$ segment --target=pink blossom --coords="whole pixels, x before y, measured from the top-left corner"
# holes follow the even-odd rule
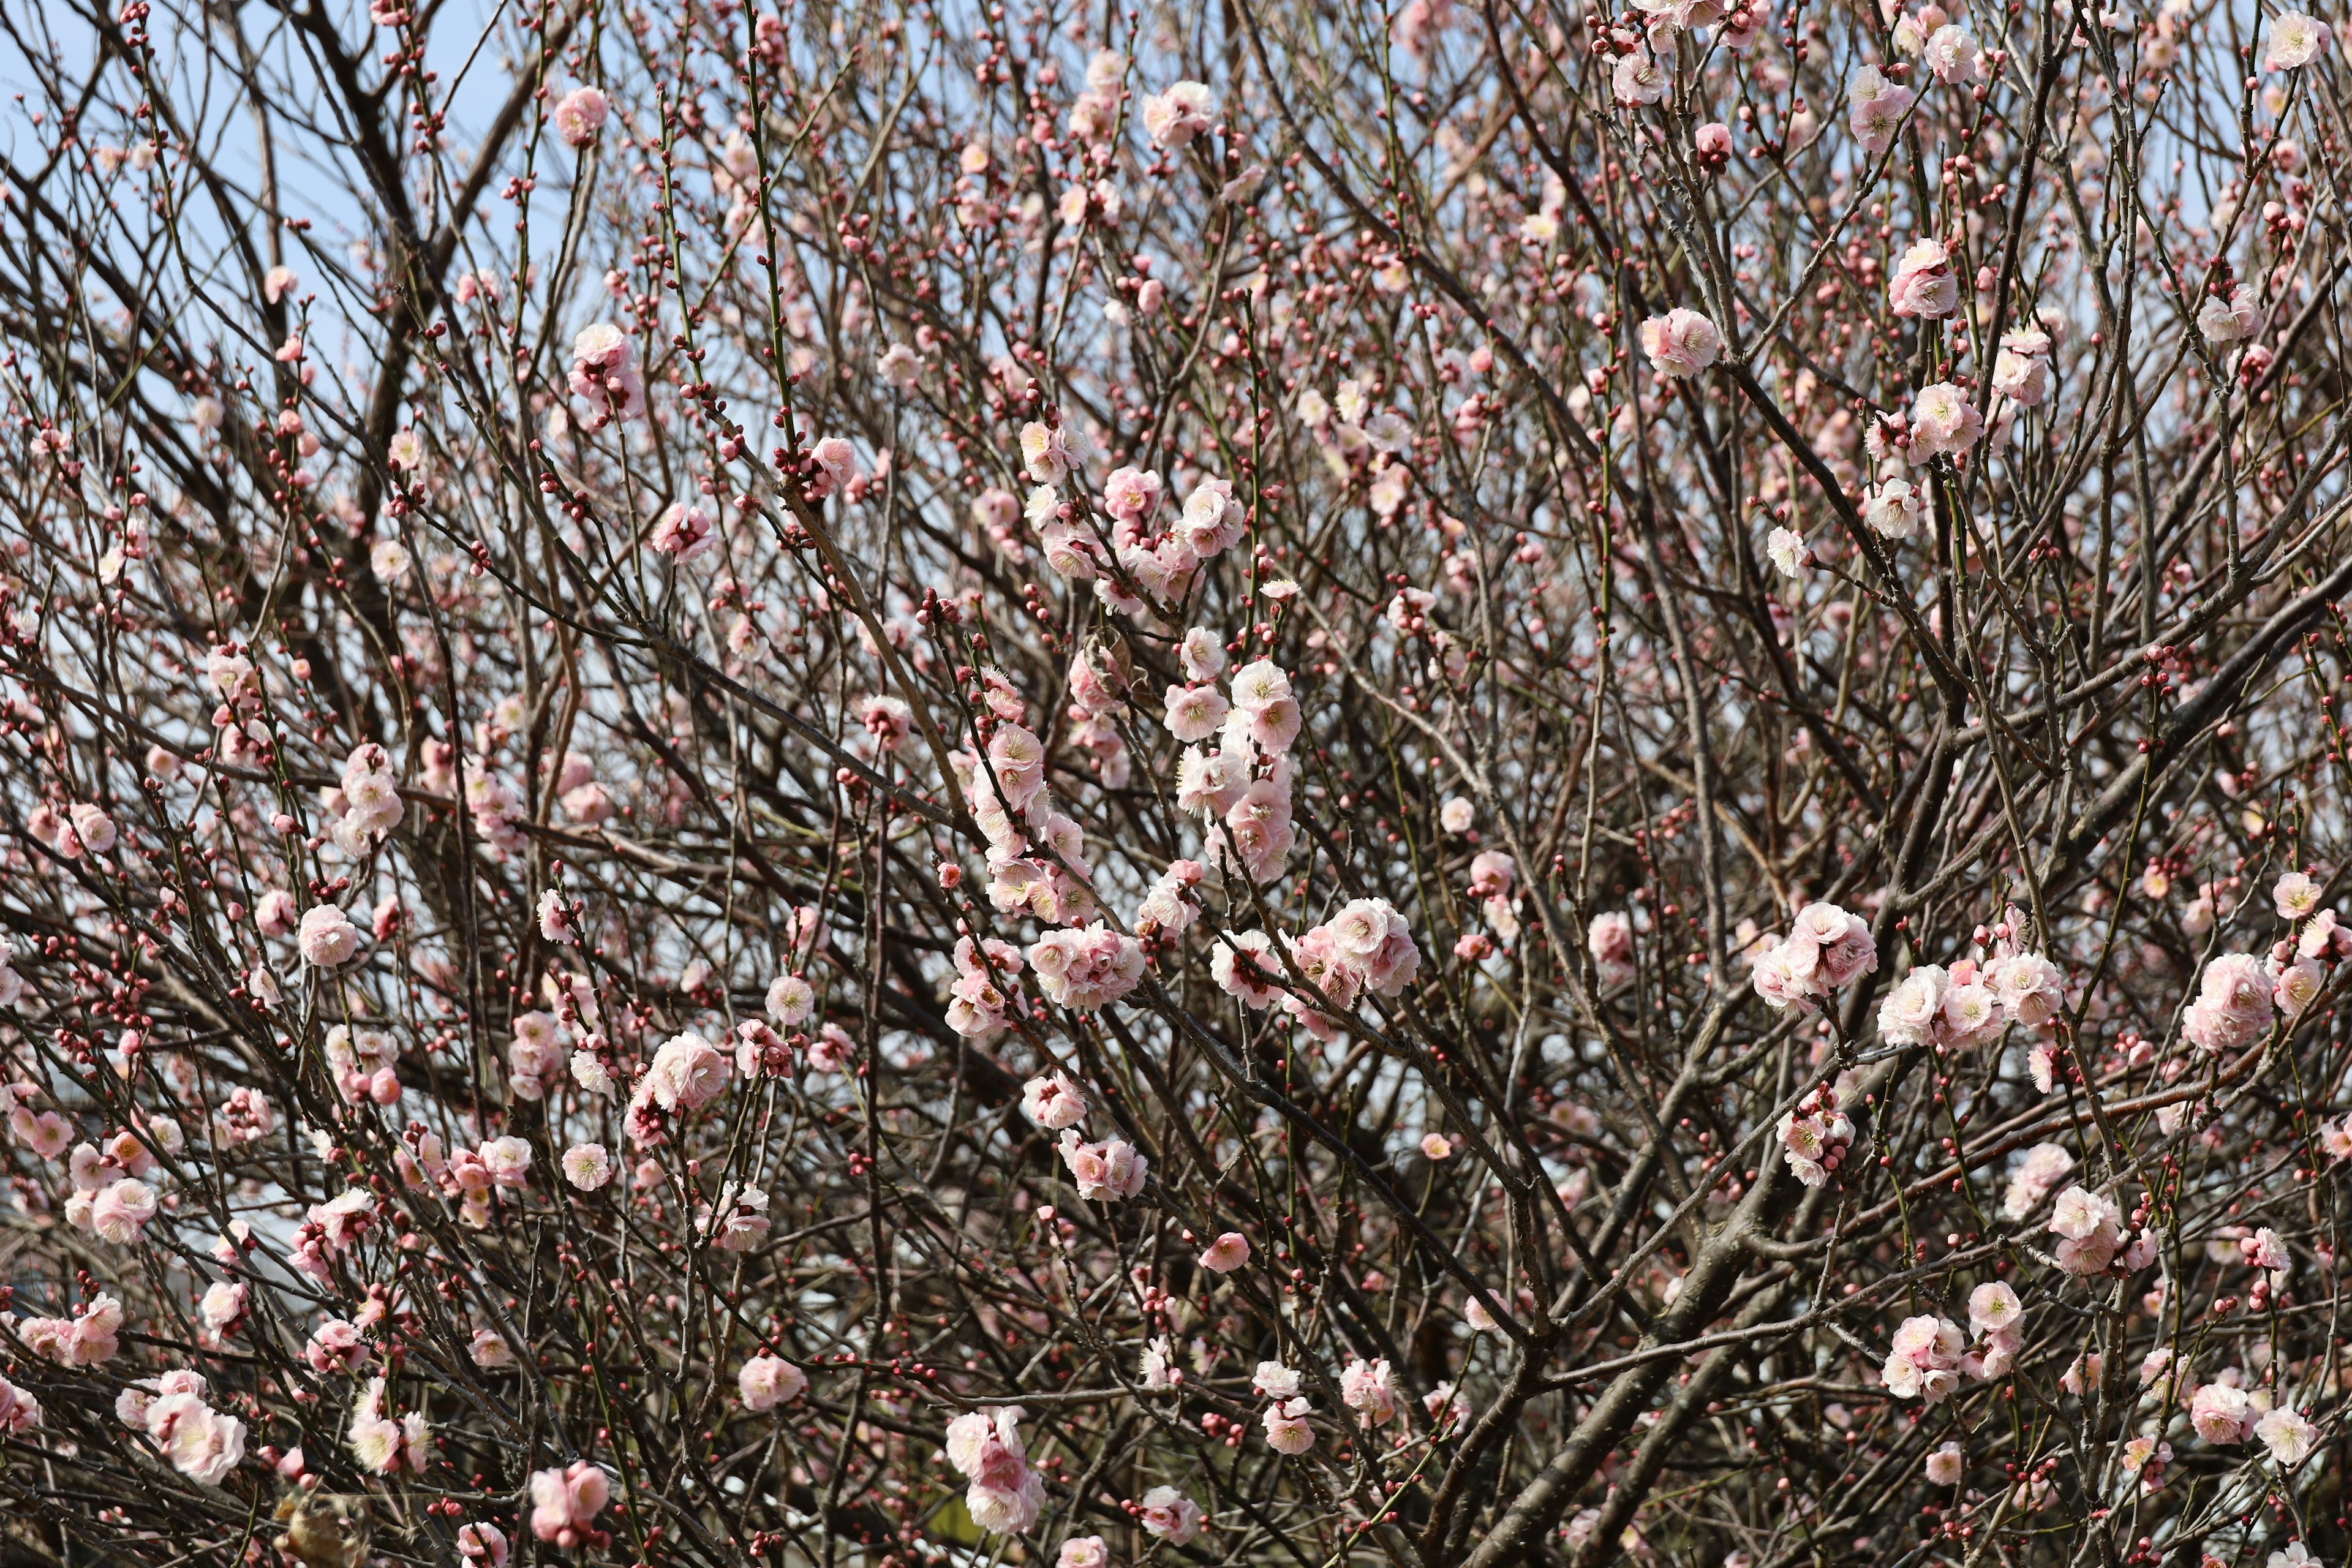
[[[1689,377],[1715,363],[1720,353],[1723,340],[1714,322],[1697,311],[1677,307],[1661,316],[1645,319],[1639,330],[1640,345],[1655,371],[1676,377]]]
[[[2309,64],[2326,53],[2333,35],[2326,25],[2299,12],[2283,12],[2273,19],[2263,58],[2263,68],[2268,71],[2294,70]]]
[[[602,1187],[610,1180],[614,1167],[610,1155],[602,1144],[589,1142],[573,1145],[566,1151],[560,1163],[565,1179],[572,1186],[583,1191],[593,1191]]]
[[[91,1201],[89,1226],[104,1240],[124,1247],[137,1241],[142,1229],[156,1211],[157,1200],[153,1189],[139,1180],[127,1177],[106,1185]]]
[[[1308,1412],[1308,1402],[1301,1397],[1269,1405],[1263,1414],[1263,1424],[1269,1447],[1285,1456],[1297,1456],[1312,1448],[1315,1435],[1306,1418]]]
[[[1170,148],[1181,147],[1210,130],[1218,105],[1210,88],[1197,81],[1178,81],[1161,94],[1145,97],[1139,108],[1144,129],[1156,147]]]
[[[1909,89],[1892,84],[1874,67],[1864,65],[1855,73],[1847,89],[1850,107],[1849,129],[1864,149],[1873,153],[1883,153],[1891,147],[1897,130],[1916,98]]]
[[[1204,1268],[1220,1275],[1228,1274],[1244,1266],[1252,1255],[1248,1240],[1237,1232],[1227,1232],[1221,1235],[1200,1254],[1200,1262]]]
[[[747,1410],[763,1413],[797,1399],[807,1386],[808,1380],[803,1370],[773,1355],[762,1352],[749,1359],[739,1372],[739,1393]]]
[[[2196,1432],[2208,1442],[2219,1445],[2236,1445],[2249,1436],[2255,1418],[2246,1391],[2231,1384],[2219,1381],[2198,1386],[2190,1401],[2189,1415]]]
[[[593,86],[583,86],[573,89],[558,101],[549,119],[561,139],[574,149],[585,148],[596,141],[609,113],[609,101],[603,91]]]
[[[673,1037],[658,1049],[645,1079],[655,1101],[666,1111],[684,1113],[707,1104],[726,1091],[730,1071],[728,1058],[701,1036],[689,1031]]]
[[[1148,1158],[1125,1140],[1115,1137],[1097,1142],[1084,1142],[1075,1131],[1065,1130],[1057,1148],[1083,1198],[1102,1203],[1134,1197],[1143,1187],[1149,1166]]]
[[[1931,1407],[1958,1388],[1958,1372],[1965,1341],[1958,1326],[1946,1320],[1931,1316],[1916,1316],[1905,1320],[1897,1330],[1882,1373],[1883,1383],[1898,1399],[1918,1398]]]
[[[0,1376],[0,1433],[16,1435],[43,1426],[43,1412],[37,1400],[28,1392],[16,1385],[4,1376]]]
[[[242,1421],[215,1412],[197,1391],[163,1394],[147,1407],[143,1420],[147,1433],[174,1468],[203,1485],[216,1485],[243,1460],[247,1428]]]
[[[1958,307],[1958,283],[1951,269],[1945,246],[1931,237],[1916,242],[1905,250],[1888,287],[1889,301],[1896,316],[1930,319],[1950,316]]]
[[[532,1507],[530,1521],[534,1538],[568,1551],[597,1537],[593,1522],[610,1498],[610,1478],[602,1468],[584,1461],[576,1461],[567,1468],[549,1468],[534,1472],[529,1480]]]
[[[2259,331],[2262,314],[2261,303],[2252,290],[2242,283],[2231,288],[2228,295],[2209,294],[2197,311],[2197,325],[2208,343],[2220,347],[2252,338]]]
[[[1171,1487],[1162,1486],[1148,1490],[1142,1499],[1138,1521],[1148,1533],[1166,1541],[1173,1547],[1188,1545],[1199,1532],[1204,1519],[1198,1506]]]
[[[968,1412],[948,1423],[945,1451],[950,1463],[970,1481],[965,1504],[976,1526],[989,1532],[1021,1533],[1034,1522],[1044,1500],[1043,1484],[1028,1463],[1018,1426],[1024,1413],[1016,1405]]]
[[[1344,1404],[1358,1412],[1365,1426],[1376,1427],[1391,1420],[1396,1413],[1399,1391],[1387,1360],[1351,1361],[1343,1372],[1340,1382]]]
[[[704,554],[716,540],[711,521],[699,508],[677,501],[663,511],[648,537],[648,546],[655,552],[675,557],[682,565]]]
[[[330,969],[341,966],[356,956],[361,942],[360,931],[341,909],[332,905],[320,905],[308,910],[301,919],[297,942],[304,961],[317,968]]]
[[[1021,1105],[1025,1115],[1038,1127],[1057,1131],[1076,1126],[1086,1116],[1088,1103],[1084,1093],[1067,1075],[1058,1070],[1029,1079],[1024,1087]]]
[[[2269,1027],[2273,1017],[2275,985],[2261,960],[2248,954],[2233,953],[2213,959],[2203,972],[2198,995],[2183,1015],[2183,1033],[2193,1045],[2207,1051],[2238,1050],[2251,1044]]]
[[[1974,447],[1983,436],[1983,419],[1966,394],[1953,383],[1938,382],[1921,389],[1915,397],[1909,416],[1912,437],[1910,451],[1915,461],[1939,456],[1958,456]]]
[[[460,1556],[479,1568],[504,1568],[511,1548],[505,1533],[495,1525],[485,1522],[470,1522],[457,1529],[455,1542]]]

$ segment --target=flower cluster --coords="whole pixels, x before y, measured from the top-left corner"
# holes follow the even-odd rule
[[[585,1546],[603,1546],[608,1538],[606,1532],[596,1528],[593,1522],[611,1498],[611,1476],[602,1467],[582,1459],[563,1468],[551,1468],[535,1472],[530,1477],[529,1490],[531,1505],[529,1523],[534,1539],[567,1551]]]
[[[1878,967],[1876,946],[1866,921],[1834,904],[1816,901],[1799,910],[1787,939],[1766,938],[1751,969],[1754,990],[1771,1008],[1811,1010],[1823,999]]]
[[[984,1531],[1022,1534],[1034,1522],[1045,1498],[1042,1481],[1027,1459],[1018,1426],[1025,1413],[1017,1405],[969,1411],[948,1423],[944,1452],[950,1465],[969,1481],[963,1502],[974,1524]]]

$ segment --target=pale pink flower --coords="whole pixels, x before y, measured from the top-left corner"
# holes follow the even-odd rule
[[[2004,332],[1996,356],[1991,379],[1993,389],[2024,406],[2039,405],[2048,395],[2051,383],[2050,336],[2033,328]]]
[[[1667,83],[1665,74],[1658,63],[1643,51],[1637,50],[1617,58],[1612,72],[1612,95],[1619,105],[1628,107],[1655,103],[1664,97]]]
[[[1889,284],[1888,298],[1895,316],[1935,320],[1951,315],[1958,308],[1958,284],[1951,268],[1946,247],[1940,241],[1928,237],[1911,244],[1902,255]]]
[[[1115,1137],[1097,1142],[1084,1142],[1075,1131],[1065,1130],[1057,1148],[1076,1184],[1080,1196],[1090,1201],[1106,1202],[1133,1197],[1142,1189],[1148,1172],[1149,1159],[1126,1140]]]
[[[479,1154],[493,1182],[499,1186],[519,1187],[526,1184],[532,1155],[530,1143],[520,1137],[506,1136],[486,1142],[480,1146]]]
[[[2273,18],[2263,58],[2264,70],[2275,72],[2300,68],[2326,53],[2331,42],[2331,31],[2326,24],[2300,12],[2285,12]]]
[[[799,1367],[764,1352],[748,1360],[739,1372],[739,1392],[746,1409],[762,1413],[798,1398],[809,1384],[806,1375]]]
[[[2208,342],[2218,347],[2252,338],[2261,329],[2262,307],[2252,289],[2242,284],[2234,285],[2227,297],[2208,294],[2197,312],[2197,325]]]
[[[2262,1415],[2254,1423],[2252,1434],[2267,1447],[2272,1461],[2283,1468],[2292,1468],[2301,1464],[2316,1447],[2319,1436],[2317,1426],[2291,1405],[2281,1405]]]
[[[2243,1441],[2254,1418],[2248,1394],[2242,1387],[2218,1381],[2197,1387],[2189,1405],[2189,1418],[2197,1433],[2210,1444],[2233,1445]]]
[[[1974,447],[1983,436],[1983,419],[1964,391],[1950,382],[1938,382],[1923,388],[1915,397],[1909,416],[1912,437],[1910,452],[1914,460],[1924,460],[1937,456],[1957,456]]]
[[[593,1521],[609,1500],[611,1481],[608,1474],[597,1466],[581,1460],[565,1468],[549,1468],[533,1473],[529,1480],[532,1507],[530,1521],[534,1537],[568,1551],[584,1542],[593,1528]]]
[[[1087,1100],[1082,1089],[1065,1073],[1058,1070],[1031,1079],[1024,1085],[1021,1106],[1025,1115],[1038,1127],[1056,1131],[1076,1126],[1087,1113]]]
[[[1200,1254],[1201,1266],[1216,1274],[1228,1274],[1244,1266],[1252,1255],[1248,1240],[1237,1232],[1227,1232],[1221,1235]]]
[[[1201,82],[1178,81],[1162,93],[1145,97],[1139,108],[1143,127],[1156,147],[1168,148],[1181,147],[1210,130],[1218,106],[1211,89]]]
[[[648,546],[656,552],[674,556],[682,565],[707,552],[716,540],[710,518],[698,507],[677,501],[662,513],[648,537]]]
[[[331,905],[319,905],[307,911],[301,919],[296,941],[304,960],[316,968],[330,969],[347,963],[357,954],[362,939],[358,929],[341,908]]]
[[[213,1410],[198,1392],[167,1393],[148,1406],[145,1416],[146,1431],[175,1469],[203,1485],[217,1485],[244,1458],[246,1428],[241,1421]]]
[[[596,141],[609,113],[609,101],[603,91],[593,86],[581,86],[558,101],[550,117],[551,124],[562,141],[575,149],[585,148]]]
[[[1400,1393],[1387,1360],[1351,1361],[1341,1373],[1342,1400],[1349,1407],[1357,1411],[1367,1427],[1382,1426],[1395,1415]]]
[[[1694,375],[1716,363],[1722,347],[1721,334],[1713,321],[1700,312],[1678,307],[1644,321],[1638,331],[1641,348],[1655,371],[1679,378]]]
[[[1263,1415],[1263,1423],[1269,1447],[1286,1457],[1306,1453],[1314,1444],[1314,1435],[1306,1418],[1309,1408],[1307,1400],[1293,1398],[1268,1405]]]
[[[2279,918],[2289,921],[2298,921],[2315,913],[2323,889],[2313,878],[2300,871],[2292,871],[2280,876],[2273,887],[2273,904]]]
[[[1171,1546],[1180,1547],[1189,1544],[1202,1529],[1202,1518],[1201,1508],[1171,1487],[1162,1486],[1149,1490],[1142,1499],[1138,1521],[1148,1533],[1167,1541]]]
[[[1948,24],[1937,29],[1926,44],[1921,56],[1939,82],[1961,86],[1977,80],[1980,78],[1982,51],[1969,30],[1957,24]]]
[[[2194,1045],[2207,1051],[2236,1050],[2251,1044],[2270,1026],[2274,1012],[2275,984],[2261,960],[2250,954],[2231,953],[2212,959],[2202,974],[2198,997],[2183,1014],[2183,1035]]]
[[[603,1144],[585,1142],[571,1146],[561,1158],[560,1164],[566,1180],[572,1186],[583,1191],[593,1191],[605,1185],[613,1174],[614,1163]]]
[[[2310,958],[2299,958],[2280,969],[2274,982],[2273,1001],[2281,1016],[2289,1018],[2299,1017],[2326,984],[2326,973],[2317,962]]]
[[[682,1112],[698,1109],[724,1093],[731,1072],[727,1057],[703,1037],[689,1031],[671,1037],[656,1053],[646,1078],[654,1100],[665,1111]]]
[[[485,1522],[469,1522],[457,1531],[456,1544],[460,1556],[476,1568],[504,1568],[510,1552],[510,1545],[505,1533],[495,1525]]]
[[[115,1181],[99,1192],[91,1202],[89,1227],[105,1240],[119,1246],[136,1242],[143,1227],[155,1213],[157,1201],[154,1191],[144,1183],[130,1177]]]
[[[1864,65],[1855,74],[1849,83],[1849,129],[1860,143],[1872,153],[1885,153],[1892,145],[1895,133],[1916,97],[1910,89],[1891,83],[1873,66]]]

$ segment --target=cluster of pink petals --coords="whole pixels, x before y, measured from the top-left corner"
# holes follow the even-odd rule
[[[91,1298],[70,1318],[29,1318],[17,1326],[16,1332],[29,1349],[49,1360],[69,1366],[90,1366],[110,1360],[120,1350],[118,1335],[124,1315],[122,1304],[113,1296],[102,1292]]]
[[[1979,1285],[1969,1294],[1969,1308],[1970,1325],[1981,1337],[1979,1344],[1962,1357],[1961,1369],[1979,1381],[1994,1381],[2008,1373],[2023,1344],[2022,1304],[2012,1286],[1995,1280]]]
[[[2040,952],[2019,949],[2012,939],[2022,921],[2014,912],[1995,930],[2000,937],[1989,959],[1962,959],[1948,968],[1932,964],[1915,964],[1882,1003],[1877,1018],[1881,1037],[1889,1044],[1962,1050],[1997,1039],[2012,1022],[2034,1029],[2050,1022],[2065,1005],[2063,977],[2054,964]]]
[[[1913,90],[1891,82],[1874,66],[1864,65],[1853,76],[1849,82],[1849,130],[1866,151],[1880,154],[1892,147],[1896,132],[1916,99]]]
[[[2262,1037],[2275,1017],[2277,986],[2263,960],[2247,953],[2230,953],[2210,960],[2201,975],[2199,994],[2183,1014],[2182,1026],[2185,1038],[2202,1050],[2217,1052],[2242,1049]]]
[[[332,1260],[348,1250],[373,1224],[376,1210],[375,1199],[364,1190],[353,1186],[323,1204],[310,1205],[297,1236],[296,1247],[290,1260],[295,1268],[322,1283],[332,1284]]]
[[[583,1544],[602,1545],[606,1534],[594,1529],[593,1521],[610,1499],[611,1480],[605,1469],[585,1461],[576,1461],[567,1468],[544,1469],[533,1473],[529,1481],[532,1506],[530,1522],[534,1538],[569,1551]]]
[[[348,1103],[396,1104],[403,1091],[394,1064],[398,1054],[397,1043],[390,1034],[374,1029],[354,1029],[340,1024],[330,1028],[323,1043],[323,1053],[339,1091]]]
[[[558,101],[550,117],[551,123],[562,141],[575,149],[587,147],[596,141],[609,114],[609,100],[602,90],[593,86],[583,86],[573,89]]]
[[[660,514],[647,536],[647,547],[658,553],[671,556],[681,564],[688,563],[707,552],[717,541],[712,518],[698,506],[681,501],[674,502]]]
[[[808,1378],[802,1369],[776,1356],[763,1352],[748,1359],[739,1373],[739,1393],[747,1410],[764,1413],[798,1398],[808,1387]]]
[[[1146,97],[1139,107],[1143,127],[1156,147],[1168,148],[1181,147],[1210,130],[1217,106],[1212,89],[1201,82],[1188,80],[1176,82],[1163,93]]]
[[[1618,984],[1633,977],[1634,971],[1634,931],[1630,915],[1624,911],[1605,911],[1591,917],[1586,935],[1587,950],[1604,985]]]
[[[1083,1091],[1066,1073],[1057,1070],[1031,1079],[1024,1086],[1022,1100],[1023,1112],[1038,1127],[1055,1131],[1077,1126],[1086,1116],[1089,1105]]]
[[[1401,1389],[1386,1359],[1351,1361],[1343,1371],[1340,1382],[1343,1403],[1357,1412],[1367,1427],[1381,1426],[1395,1416]]]
[[[1818,901],[1800,910],[1788,938],[1769,943],[1755,961],[1751,976],[1757,993],[1776,1011],[1793,1005],[1809,1010],[1855,978],[1876,968],[1878,955],[1866,921],[1835,905]]]
[[[360,1468],[374,1475],[392,1475],[405,1469],[410,1474],[423,1474],[429,1461],[429,1428],[424,1415],[414,1411],[395,1418],[386,1413],[386,1379],[381,1376],[372,1378],[355,1405],[345,1441]]]
[[[1115,1136],[1100,1142],[1085,1142],[1076,1130],[1065,1130],[1056,1149],[1076,1184],[1080,1197],[1101,1203],[1134,1197],[1141,1190],[1149,1172],[1149,1159],[1128,1141]]]
[[[1834,1084],[1811,1090],[1780,1119],[1777,1131],[1788,1165],[1802,1184],[1814,1188],[1825,1184],[1830,1174],[1841,1166],[1857,1129],[1843,1108],[1859,1093],[1857,1076],[1850,1070],[1840,1074]]]
[[[768,1234],[772,1225],[767,1211],[771,1201],[766,1192],[759,1187],[730,1181],[723,1185],[714,1201],[698,1207],[696,1229],[717,1250],[733,1252],[749,1250]]]
[[[1027,957],[1038,985],[1048,1001],[1080,1012],[1094,1011],[1126,995],[1139,984],[1148,965],[1140,945],[1134,938],[1114,931],[1099,920],[1079,930],[1066,929],[1048,932],[1031,946]]]
[[[1136,1510],[1136,1519],[1146,1532],[1181,1548],[1196,1538],[1205,1520],[1201,1507],[1171,1487],[1160,1485],[1146,1492]]]
[[[1914,242],[1902,254],[1888,287],[1889,305],[1899,318],[1938,319],[1953,315],[1958,304],[1958,281],[1952,269],[1948,250],[1942,242],[1931,237]]]
[[[16,1385],[5,1376],[0,1376],[0,1434],[18,1434],[43,1425],[43,1413],[37,1399],[28,1392]]]
[[[1932,1407],[1958,1388],[1960,1367],[1967,1342],[1960,1327],[1947,1319],[1924,1315],[1906,1319],[1897,1329],[1881,1374],[1883,1383],[1896,1398],[1918,1398]]]
[[[629,421],[643,416],[645,405],[644,384],[633,363],[633,345],[625,332],[609,323],[598,322],[584,329],[575,337],[568,379],[572,392],[589,405],[588,426],[596,429],[614,420]]]
[[[356,748],[346,761],[338,789],[330,793],[325,805],[340,816],[332,835],[347,853],[362,852],[371,836],[389,833],[400,825],[405,811],[396,773],[388,752],[380,745],[370,742]]]
[[[2031,1148],[2011,1177],[2004,1193],[2002,1209],[2008,1219],[2020,1220],[2028,1216],[2074,1167],[2074,1156],[2061,1145],[2046,1142]]]
[[[1716,363],[1722,348],[1721,332],[1708,316],[1679,306],[1641,323],[1638,333],[1641,348],[1654,370],[1668,376],[1684,377],[1694,375]]]
[[[1352,900],[1329,920],[1295,939],[1286,934],[1281,940],[1300,972],[1337,1010],[1351,1010],[1362,992],[1386,997],[1400,994],[1417,973],[1421,955],[1402,914],[1384,899]],[[1292,989],[1289,973],[1275,952],[1273,940],[1261,931],[1221,934],[1212,956],[1212,977],[1222,989],[1254,1010],[1276,1003],[1322,1038],[1336,1034],[1332,1018],[1309,996]]]
[[[2060,1238],[2055,1251],[2060,1267],[2072,1275],[2091,1276],[2104,1273],[2119,1261],[2125,1272],[2136,1272],[2155,1261],[2158,1243],[2153,1231],[2127,1229],[2120,1205],[2113,1199],[2076,1184],[2061,1193],[2053,1205],[2046,1228]]]
[[[945,1456],[957,1471],[967,1479],[966,1508],[974,1523],[984,1531],[1016,1535],[1033,1524],[1044,1501],[1044,1485],[1028,1462],[1017,1426],[1025,1413],[1017,1405],[967,1412],[949,1423],[946,1432]]]
[[[217,1485],[243,1461],[247,1431],[244,1422],[211,1408],[205,1379],[193,1371],[181,1370],[166,1373],[151,1383],[132,1385],[117,1397],[116,1412],[125,1424],[143,1430],[174,1468],[202,1484]]]

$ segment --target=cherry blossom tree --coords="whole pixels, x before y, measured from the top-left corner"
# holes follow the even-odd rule
[[[0,204],[0,1563],[66,1564],[2342,1564],[2347,1183],[2347,637],[2345,18],[2255,5],[1469,0],[1135,7],[781,0],[212,5],[0,5],[11,79]]]

